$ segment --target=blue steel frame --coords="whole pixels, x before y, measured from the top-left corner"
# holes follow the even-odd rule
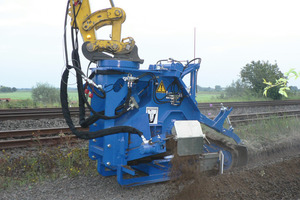
[[[97,161],[97,169],[100,174],[104,176],[108,176],[117,175],[118,184],[129,186],[160,182],[169,180],[170,162],[170,158],[152,160],[146,163],[137,163],[129,165],[129,162],[159,154],[166,152],[166,139],[168,135],[172,134],[171,131],[175,120],[197,120],[203,124],[235,140],[237,144],[241,143],[240,138],[234,133],[232,129],[225,129],[223,126],[225,120],[232,110],[222,110],[216,118],[212,120],[201,113],[197,106],[196,98],[197,73],[201,63],[191,63],[186,68],[180,63],[175,63],[160,65],[150,65],[148,70],[139,70],[139,63],[121,60],[103,60],[98,62],[97,68],[92,69],[96,74],[93,80],[96,84],[101,84],[106,92],[106,98],[102,99],[94,95],[90,102],[95,111],[100,111],[104,110],[106,116],[115,116],[115,110],[124,100],[128,92],[128,87],[131,87],[124,79],[129,73],[134,78],[146,73],[154,75],[159,83],[162,81],[168,92],[173,81],[178,82],[181,87],[181,92],[184,97],[180,103],[173,105],[167,102],[166,94],[162,93],[157,93],[155,83],[152,76],[145,75],[136,83],[132,83],[132,95],[138,104],[140,108],[131,110],[117,119],[99,120],[90,127],[90,131],[95,131],[115,126],[131,126],[143,132],[144,137],[152,142],[144,144],[141,138],[135,134],[121,133],[90,140],[89,145],[89,154],[90,158]],[[150,123],[148,114],[146,113],[147,107],[154,107],[158,109],[157,117],[157,123]],[[182,79],[186,74],[190,74],[190,91],[186,90],[186,86]],[[231,165],[231,155],[228,151],[225,155],[226,165]],[[121,72],[107,75],[96,72],[110,71]],[[215,147],[208,147],[210,152],[215,152],[223,149]],[[163,99],[164,103],[154,102],[154,94],[160,99]],[[132,175],[129,179],[126,174]]]

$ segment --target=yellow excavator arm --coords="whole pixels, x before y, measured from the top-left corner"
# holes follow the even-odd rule
[[[85,43],[87,41],[86,48],[88,52],[106,52],[114,54],[127,54],[131,52],[135,46],[135,42],[133,38],[129,37],[125,38],[121,40],[121,27],[126,18],[125,10],[115,7],[114,6],[111,0],[112,7],[107,9],[99,10],[91,14],[89,0],[70,0],[69,16],[71,17],[71,27],[78,28]],[[98,40],[96,37],[96,30],[97,30],[106,25],[111,25],[112,27],[111,40]]]

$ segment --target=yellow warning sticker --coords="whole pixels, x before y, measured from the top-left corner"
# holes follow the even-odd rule
[[[166,90],[162,80],[161,81],[159,85],[156,90],[156,93],[166,93]]]

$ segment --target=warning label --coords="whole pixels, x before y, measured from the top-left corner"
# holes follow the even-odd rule
[[[156,93],[166,93],[166,90],[162,80],[161,81],[159,85],[156,90]]]

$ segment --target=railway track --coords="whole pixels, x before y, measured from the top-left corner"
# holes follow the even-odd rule
[[[63,116],[61,108],[39,108],[35,109],[4,109],[0,110],[0,120],[17,120],[32,119],[51,118],[62,118]],[[78,108],[74,107],[69,109],[71,110],[70,111],[71,115],[78,115],[79,113]]]
[[[300,117],[300,110],[293,110],[289,111],[283,111],[271,112],[267,112],[248,114],[230,115],[229,117],[231,121],[231,123],[236,124],[243,123],[247,123],[255,121],[266,120],[276,118],[296,117]]]
[[[0,120],[18,120],[31,119],[52,118],[61,118],[63,117],[62,113],[61,108],[40,108],[38,109],[4,109],[0,110]],[[268,107],[283,106],[300,105],[300,100],[288,100],[284,101],[262,101],[240,102],[225,102],[222,104],[226,107],[233,107],[234,109],[238,108],[261,107]],[[213,108],[213,109],[217,109],[221,108],[221,103],[217,102],[219,103],[199,103],[197,107],[201,110]],[[70,110],[71,115],[75,116],[79,114],[78,108],[74,107],[73,106]],[[86,112],[88,116],[89,115],[89,111],[87,110]]]
[[[76,143],[80,141],[80,139],[76,138],[76,136],[71,134],[71,130],[69,128],[65,127],[60,127],[62,128],[54,128],[32,129],[20,130],[4,131],[0,131],[0,149],[8,149],[24,147],[43,146],[50,146],[62,144],[71,144]],[[80,127],[76,128],[81,131],[88,130]]]
[[[70,129],[65,127],[61,127],[59,128],[55,128],[33,129],[20,130],[6,131],[0,131],[0,149],[8,149],[24,147],[41,146],[47,145],[70,144],[76,143],[81,141],[71,134]],[[269,112],[249,114],[233,115],[230,116],[231,123],[234,124],[243,123],[247,123],[260,120],[265,120],[277,117],[300,117],[300,110],[295,110],[293,111],[289,111]],[[87,130],[80,127],[76,127],[80,130]]]

